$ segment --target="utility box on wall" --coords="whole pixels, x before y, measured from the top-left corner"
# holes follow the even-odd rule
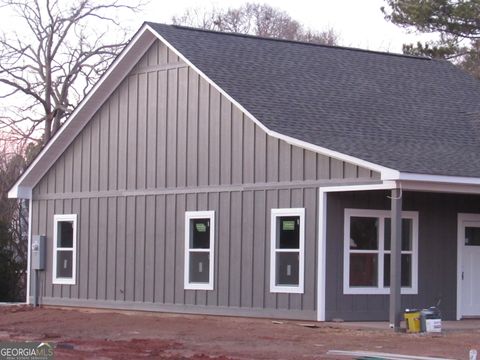
[[[32,235],[32,246],[31,250],[32,258],[32,270],[44,270],[45,268],[46,241],[46,236],[42,235]]]

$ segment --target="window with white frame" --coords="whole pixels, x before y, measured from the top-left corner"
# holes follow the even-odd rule
[[[76,231],[77,215],[75,214],[64,214],[60,215],[54,215],[53,247],[54,251],[53,256],[53,284],[75,284],[76,274]]]
[[[271,243],[270,266],[270,292],[299,293],[303,293],[304,289],[304,208],[294,208],[290,209],[271,209]]]
[[[190,211],[185,213],[185,257],[184,280],[184,289],[213,290],[214,276],[214,234],[215,230],[214,221],[214,211]]]
[[[345,209],[344,238],[344,294],[388,294],[390,283],[391,225],[390,211],[355,209]],[[401,280],[402,294],[416,294],[418,290],[418,212],[402,212]]]

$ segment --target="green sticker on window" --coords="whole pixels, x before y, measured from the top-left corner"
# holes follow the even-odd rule
[[[293,220],[286,220],[282,221],[282,230],[287,231],[291,231],[295,230],[295,221]]]
[[[206,224],[202,223],[197,223],[195,224],[197,232],[206,232]]]

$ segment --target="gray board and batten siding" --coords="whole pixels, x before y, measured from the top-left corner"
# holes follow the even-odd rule
[[[291,145],[268,135],[224,96],[157,40],[34,188],[32,206],[32,233],[47,235],[47,270],[40,274],[40,303],[48,304],[122,308],[316,319],[316,260],[318,236],[318,188],[324,185],[379,181],[378,173]],[[270,248],[270,209],[305,207],[305,294],[276,294],[270,292],[269,276]],[[185,210],[214,210],[216,219],[214,291],[184,290],[184,228]],[[75,285],[52,285],[52,260],[53,214],[77,214],[77,276]]]
[[[457,298],[457,213],[480,213],[480,195],[474,195],[410,192],[403,191],[403,211],[418,211],[418,295],[402,295],[402,308],[425,308],[438,305],[441,310],[443,320],[456,320]],[[390,193],[385,191],[364,191],[358,192],[328,193],[326,266],[328,270],[326,276],[326,320],[338,318],[354,321],[380,321],[388,319],[389,295],[344,295],[343,290],[343,277],[344,209],[352,208],[390,210]]]

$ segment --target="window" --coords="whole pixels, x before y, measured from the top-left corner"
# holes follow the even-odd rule
[[[271,209],[271,227],[270,292],[299,293],[303,293],[304,283],[304,208],[298,208],[296,209]]]
[[[351,209],[345,209],[344,248],[344,294],[388,294],[390,283],[391,226],[390,211]],[[418,266],[417,262],[418,256],[418,212],[402,212],[402,223],[401,278],[402,294],[417,294]]]
[[[76,278],[76,230],[77,214],[69,214],[67,215],[54,215],[54,223],[53,240],[54,244],[53,265],[53,284],[75,284]]]
[[[214,211],[195,211],[190,212],[186,212],[185,223],[185,256],[184,289],[213,290],[214,270]]]

